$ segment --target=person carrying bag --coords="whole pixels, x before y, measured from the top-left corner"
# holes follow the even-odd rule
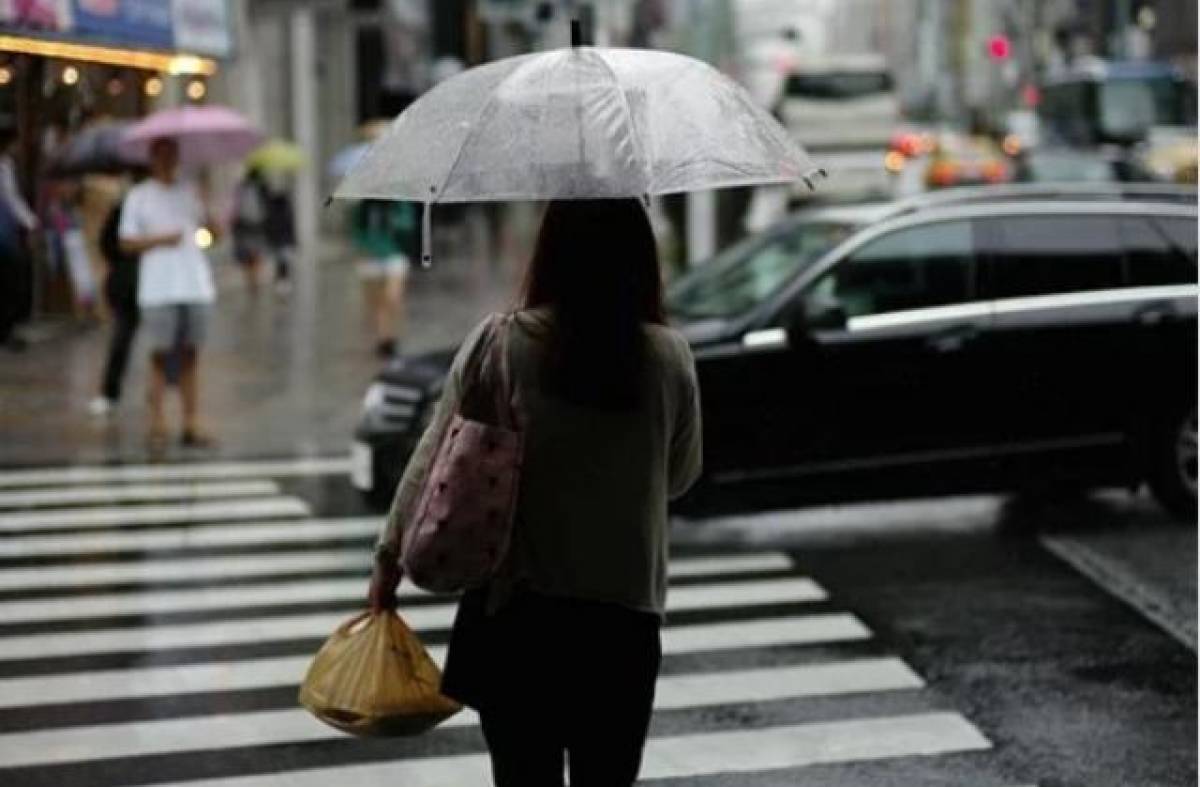
[[[552,201],[547,208],[521,296],[521,308],[503,317],[493,315],[478,325],[459,349],[431,420],[405,470],[378,542],[369,598],[373,611],[394,610],[397,586],[407,565],[420,583],[462,590],[441,685],[441,693],[478,711],[497,787],[563,787],[565,765],[573,787],[633,785],[640,767],[661,656],[660,629],[667,593],[668,500],[686,492],[701,470],[700,404],[693,359],[686,340],[665,325],[656,246],[644,208],[636,199]],[[459,517],[473,505],[476,512],[494,514],[498,529]],[[431,571],[414,548],[424,538],[434,544]],[[496,433],[497,464],[486,465],[487,432]],[[477,421],[477,437],[461,445],[463,421]],[[436,535],[438,527],[468,535],[457,542]],[[468,565],[470,552],[482,557],[451,576],[448,567]],[[441,509],[430,502],[449,494]]]

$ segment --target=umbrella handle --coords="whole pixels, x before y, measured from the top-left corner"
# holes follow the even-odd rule
[[[421,241],[421,267],[428,269],[432,265],[432,222],[431,218],[433,203],[429,201],[424,203],[424,208],[422,216]]]

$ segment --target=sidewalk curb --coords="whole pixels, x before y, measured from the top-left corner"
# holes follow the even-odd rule
[[[1161,628],[1191,651],[1197,653],[1197,632],[1195,622],[1163,603],[1152,593],[1148,592],[1138,583],[1130,579],[1126,570],[1100,553],[1081,543],[1064,538],[1051,536],[1042,536],[1038,539],[1047,550],[1091,580],[1099,587],[1127,604]]]

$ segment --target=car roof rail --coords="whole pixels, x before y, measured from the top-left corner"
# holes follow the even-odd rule
[[[1194,185],[1162,183],[1019,183],[996,185],[959,187],[924,193],[901,199],[896,204],[896,214],[906,214],[935,208],[982,202],[1036,199],[1085,201],[1090,200],[1160,202],[1195,205],[1197,201],[1197,189]]]

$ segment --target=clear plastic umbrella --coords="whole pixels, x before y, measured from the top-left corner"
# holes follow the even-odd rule
[[[575,47],[514,57],[467,70],[437,85],[405,110],[355,164],[333,194],[337,198],[414,200],[426,203],[484,201],[638,197],[735,186],[793,182],[823,173],[777,122],[738,85],[702,61],[668,52],[613,48]],[[423,263],[429,263],[429,209],[425,211]]]

